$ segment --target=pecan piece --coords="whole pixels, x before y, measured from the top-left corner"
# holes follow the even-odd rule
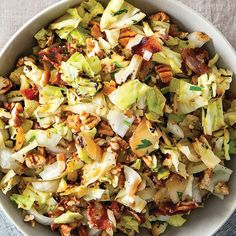
[[[100,117],[99,117],[96,115],[90,113],[84,112],[83,111],[80,115],[80,119],[82,123],[87,129],[91,129],[95,127],[101,120]]]
[[[154,14],[149,17],[150,20],[157,21],[169,22],[170,21],[170,17],[164,12],[158,12]]]
[[[136,32],[129,28],[124,28],[123,30],[122,28],[120,34],[119,39],[119,43],[122,47],[126,47],[126,46],[131,38],[134,38],[137,34]]]
[[[66,120],[66,123],[68,127],[72,129],[72,132],[76,133],[81,131],[82,124],[80,118],[80,116],[78,115],[69,115]]]
[[[171,79],[172,81],[173,75],[173,74],[170,66],[166,65],[159,65],[155,67],[155,70],[158,74],[162,83],[170,83]]]
[[[103,94],[107,95],[111,94],[115,89],[116,91],[116,82],[112,80],[108,82],[104,82],[102,91],[103,93]]]
[[[25,163],[28,168],[33,169],[40,169],[46,164],[46,160],[44,156],[38,153],[28,153],[25,158]]]
[[[12,82],[8,79],[1,76],[0,77],[0,95],[3,94],[4,94],[10,90],[12,86]]]

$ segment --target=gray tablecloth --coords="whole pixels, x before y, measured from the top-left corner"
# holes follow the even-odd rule
[[[28,20],[37,13],[48,6],[59,1],[57,0],[0,0],[0,49],[1,49],[14,32]],[[190,6],[199,12],[207,18],[216,26],[221,30],[236,50],[236,19],[235,15],[236,9],[236,0],[180,0]],[[22,235],[8,220],[3,213],[0,212],[0,236],[18,236]],[[236,223],[236,211],[231,218],[227,222],[215,236],[236,236],[236,229],[234,226]]]

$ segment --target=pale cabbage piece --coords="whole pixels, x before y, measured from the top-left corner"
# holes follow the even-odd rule
[[[111,0],[108,4],[103,14],[101,19],[100,26],[102,31],[112,29],[119,29],[129,27],[129,26],[137,23],[143,19],[146,15],[143,13],[137,8],[128,3],[123,0]]]
[[[222,99],[221,97],[214,100],[212,100],[208,103],[206,114],[203,108],[202,123],[204,134],[208,135],[212,135],[212,132],[219,130],[223,127],[225,126],[223,111]]]
[[[131,80],[135,80],[137,77],[138,73],[140,70],[143,59],[142,57],[136,54],[132,57],[132,58],[129,65],[127,67],[120,69],[120,71],[115,74],[115,79],[117,84],[121,84],[125,82],[131,74]]]
[[[176,146],[177,146],[178,149],[187,157],[189,161],[194,162],[199,162],[200,160],[198,156],[194,150],[193,147],[192,143],[187,139],[183,139],[179,141]]]
[[[143,119],[134,132],[132,136],[129,141],[130,146],[132,151],[139,157],[141,157],[148,154],[155,150],[158,150],[159,148],[159,140],[161,136],[162,135],[160,130],[159,129],[157,130],[153,128],[152,127],[151,123],[147,120]]]
[[[119,136],[124,137],[127,132],[132,124],[135,118],[134,116],[129,117],[125,115],[122,111],[116,108],[114,108],[110,110],[107,117],[108,121],[112,128],[114,132],[118,134]]]
[[[13,158],[12,157],[13,151],[10,149],[6,148],[2,148],[1,150],[0,148],[0,167],[5,170],[12,170],[16,172],[20,170],[22,166],[20,162],[17,161]]]
[[[193,197],[193,183],[194,179],[193,175],[191,175],[188,177],[188,181],[185,189],[183,193],[181,201],[182,200],[189,200],[190,198],[190,201]]]
[[[116,201],[126,206],[139,213],[141,213],[144,209],[147,204],[147,202],[140,197],[136,195],[133,198],[133,202],[131,203],[129,198],[126,194],[126,190],[122,188],[116,197]]]
[[[121,230],[123,232],[127,233],[129,235],[134,235],[135,231],[137,233],[139,233],[139,223],[134,217],[130,216],[123,215],[125,216],[122,216],[118,224],[117,223],[117,228]]]
[[[18,208],[21,208],[25,210],[30,210],[32,207],[34,203],[35,199],[35,198],[28,196],[21,195],[17,194],[12,194],[10,198],[12,202],[13,200],[18,206]]]
[[[221,161],[214,153],[209,145],[205,139],[204,137],[203,139],[201,135],[200,139],[196,139],[194,143],[193,141],[193,147],[195,151],[200,157],[201,161],[209,168],[212,169],[216,167]]]
[[[183,139],[184,137],[184,133],[182,129],[177,123],[172,121],[168,121],[167,126],[167,131],[173,134],[174,134],[174,136],[178,139]]]
[[[139,34],[138,33],[135,37],[131,38],[125,48],[129,50],[132,50],[133,47],[140,44],[142,40],[144,37],[143,35]]]
[[[193,32],[189,34],[188,34],[187,38],[192,48],[200,48],[210,40],[210,37],[206,34],[202,32]]]
[[[182,63],[182,58],[180,54],[174,51],[167,47],[163,46],[161,51],[157,53],[153,54],[152,59],[152,61],[162,64],[170,65],[174,74],[182,73],[181,67]]]
[[[143,21],[143,30],[146,36],[148,37],[154,35],[154,33],[152,29],[148,23],[148,22]]]
[[[236,122],[236,100],[233,100],[231,104],[231,108],[230,108],[226,111],[224,115],[224,119],[226,123],[227,124],[231,126],[233,126]]]
[[[33,182],[32,183],[33,188],[37,191],[40,191],[48,193],[56,193],[60,183],[60,180],[47,181],[37,180]]]
[[[138,80],[131,80],[123,84],[115,90],[109,95],[109,99],[110,99],[112,103],[122,110],[125,110],[135,103],[139,98],[146,94],[150,88],[150,87],[143,83],[142,83]]]
[[[106,36],[111,48],[113,48],[117,46],[118,44],[118,42],[120,34],[120,29],[112,29],[110,30],[105,30],[105,32]]]
[[[42,29],[35,34],[34,37],[37,41],[39,46],[41,47],[39,48],[45,48],[45,47],[47,44],[49,37],[52,37],[53,36],[53,32],[51,30],[42,28]]]
[[[34,209],[36,208],[31,208],[31,209],[27,211],[27,213],[34,216],[34,220],[43,225],[46,225],[50,226],[50,225],[54,224],[54,220],[56,219],[49,217],[47,217],[40,213],[36,210]]]
[[[141,183],[142,180],[140,176],[136,171],[129,167],[125,165],[124,168],[125,179],[126,179],[124,187],[126,191],[127,196],[130,202],[133,203],[134,201],[134,197],[138,189],[138,187]]]
[[[68,224],[72,223],[77,222],[83,218],[84,217],[80,214],[81,213],[68,211],[64,213],[63,214],[56,218],[55,218],[54,222],[57,224]]]
[[[0,188],[5,195],[8,191],[9,191],[20,182],[20,177],[16,175],[16,174],[13,170],[9,170],[3,178],[1,179],[0,184]]]
[[[104,152],[102,159],[100,162],[94,161],[88,164],[85,164],[83,168],[83,183],[86,187],[87,186],[97,181],[104,176],[113,168],[116,166],[116,154],[114,153],[108,152]]]
[[[175,170],[178,174],[179,171],[179,167],[180,159],[181,158],[180,153],[177,149],[178,148],[173,147],[163,146],[160,147],[162,153],[164,154],[168,154],[169,155],[173,166],[174,166]]]
[[[169,222],[167,223],[175,227],[181,227],[186,221],[187,220],[183,218],[182,215],[175,215],[171,216],[167,222]]]

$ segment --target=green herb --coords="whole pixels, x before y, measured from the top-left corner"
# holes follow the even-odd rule
[[[131,123],[129,121],[125,120],[124,119],[123,124],[124,124],[128,126],[129,128],[131,125]]]
[[[118,11],[114,13],[113,12],[113,16],[121,15],[121,14],[129,12],[128,11],[128,9],[122,9]]]
[[[32,136],[27,143],[28,144],[35,140],[36,138],[36,136]]]
[[[146,148],[152,145],[152,144],[149,140],[145,139],[143,139],[142,141],[141,139],[141,144],[137,145],[136,150],[138,150]]]
[[[177,192],[178,197],[181,201],[182,200],[183,192]]]
[[[136,20],[132,20],[133,24],[135,24],[139,22]]]
[[[190,90],[193,91],[202,91],[202,87],[196,86],[190,86]]]
[[[113,63],[116,67],[117,68],[122,68],[122,64],[121,66],[117,61],[114,61]]]

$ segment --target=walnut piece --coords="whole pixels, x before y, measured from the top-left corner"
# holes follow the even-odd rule
[[[207,189],[210,184],[212,178],[213,172],[211,169],[208,169],[204,171],[204,175],[201,181],[199,186],[201,190],[202,189]]]
[[[40,169],[46,164],[46,160],[44,156],[38,153],[28,153],[25,158],[25,163],[28,168],[33,169]]]
[[[80,115],[80,119],[82,123],[85,127],[85,128],[90,129],[94,128],[101,120],[100,117],[97,116],[97,115],[85,112],[82,112]]]
[[[116,82],[112,80],[108,82],[104,82],[102,91],[103,93],[103,94],[107,95],[111,94],[115,89],[116,91]]]
[[[124,140],[118,136],[114,136],[116,137],[111,138],[110,142],[108,143],[110,143],[110,147],[111,147],[113,151],[117,151],[121,149],[125,150],[129,148],[129,144]]]
[[[72,132],[76,133],[81,131],[82,124],[80,118],[80,116],[78,115],[69,115],[67,118],[66,123],[68,127],[72,129]]]
[[[166,65],[159,65],[155,67],[156,74],[157,72],[159,76],[161,81],[163,82],[161,83],[168,83],[172,80],[173,76],[173,74],[170,66]]]
[[[0,95],[3,94],[4,94],[10,90],[12,86],[12,82],[8,79],[1,76],[0,77]]]
[[[114,134],[114,133],[112,129],[109,124],[108,124],[103,121],[99,124],[98,132],[100,135],[109,136],[113,136]]]

